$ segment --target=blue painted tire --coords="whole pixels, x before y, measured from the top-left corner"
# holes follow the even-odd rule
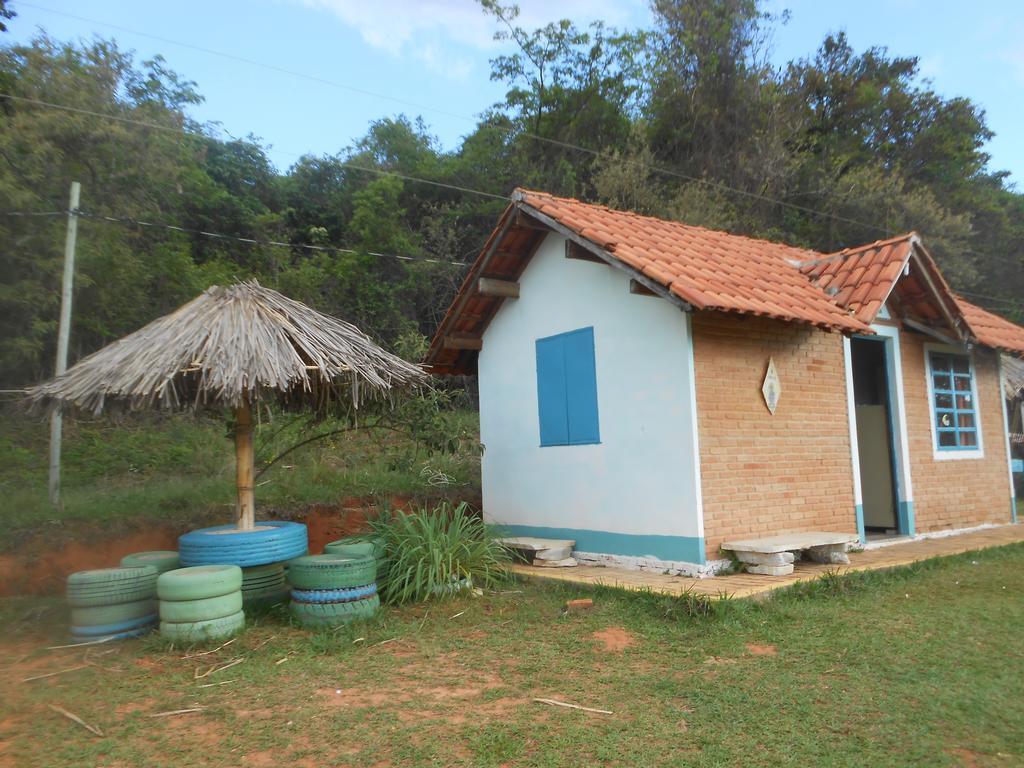
[[[308,538],[306,525],[288,521],[266,521],[255,524],[263,530],[240,531],[233,524],[200,529],[182,535],[179,539],[179,554],[182,566],[230,564],[246,568],[277,563],[304,555],[308,550]]]
[[[72,642],[81,644],[92,643],[103,641],[127,639],[140,637],[152,632],[156,627],[155,623],[135,629],[100,637],[92,637],[73,635],[71,637]]]
[[[156,612],[145,616],[121,622],[103,625],[83,626],[71,626],[72,637],[93,639],[100,637],[118,635],[125,632],[151,628],[156,625],[158,618]]]
[[[353,588],[324,590],[292,590],[291,595],[293,601],[304,603],[333,603],[348,602],[367,598],[377,594],[377,585],[374,583],[367,585]]]

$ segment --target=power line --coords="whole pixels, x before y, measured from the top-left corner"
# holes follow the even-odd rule
[[[57,15],[104,26],[170,44],[325,85],[401,104],[423,110],[475,123],[476,118],[343,83],[233,54],[171,39],[103,21],[27,3],[21,5]],[[810,214],[863,227],[889,235],[893,234],[892,230],[882,226],[755,193],[672,169],[638,161],[630,161],[652,172],[704,185],[722,191],[788,208]],[[521,135],[532,140],[597,157],[601,156],[601,151],[522,130]],[[507,128],[506,135],[513,135],[515,128]]]
[[[78,114],[107,119],[126,124],[158,130],[182,136],[225,144],[231,142],[220,138],[160,124],[51,102],[0,92],[0,97],[16,101]],[[506,196],[453,184],[413,176],[394,171],[358,165],[352,162],[339,160],[339,165],[347,169],[398,178],[406,181],[423,184],[507,202]],[[282,152],[299,158],[305,155],[294,153]]]
[[[213,239],[237,242],[249,245],[292,248],[311,251],[373,256],[383,258],[393,258],[401,261],[440,264],[464,267],[469,266],[468,262],[372,251],[366,251],[347,248],[251,238],[213,232],[158,222],[153,222],[125,217],[110,216],[79,209],[75,213],[83,218],[112,223],[156,229],[162,229],[179,233],[191,234]],[[2,217],[66,216],[69,211],[40,212],[24,211],[8,211],[0,213]]]

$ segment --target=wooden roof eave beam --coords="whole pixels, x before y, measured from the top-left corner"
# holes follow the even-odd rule
[[[917,249],[924,250],[920,242],[915,238],[913,244],[911,260],[914,262],[936,300],[943,315],[951,329],[959,340],[959,344],[966,344],[970,343],[970,338],[961,327],[959,322],[946,304],[944,292],[939,290],[930,272],[931,257],[923,258]]]
[[[487,250],[474,269],[476,279],[482,274],[499,247],[512,222],[515,212],[507,209],[504,219],[495,233]],[[448,336],[451,324],[456,318],[460,317],[468,301],[476,294],[476,290],[466,290],[462,295],[454,309],[447,317],[451,319],[443,329],[439,329],[438,335],[442,336],[441,348],[444,348],[444,338]],[[432,358],[435,350],[431,349],[426,357],[429,362]]]
[[[669,289],[645,275],[638,270],[626,264],[604,249],[598,246],[552,218],[529,206],[522,202],[516,202],[517,207],[525,213],[559,234],[567,238],[596,256],[609,265],[623,272],[642,286],[686,312],[693,312],[692,305],[672,293]]]
[[[908,328],[929,336],[951,346],[963,346],[969,344],[968,340],[957,340],[926,324],[917,321],[907,317],[903,317],[902,321]]]

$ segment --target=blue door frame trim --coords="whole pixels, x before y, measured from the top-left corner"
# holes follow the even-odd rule
[[[575,540],[577,551],[635,557],[648,557],[661,560],[693,563],[701,565],[706,564],[704,539],[699,537],[619,533],[593,530],[510,524],[495,525],[504,535]]]
[[[897,522],[899,533],[906,536],[915,536],[915,522],[913,508],[913,501],[904,499],[904,493],[900,469],[901,448],[897,443],[899,428],[896,418],[896,405],[902,408],[903,404],[898,402],[896,385],[895,357],[893,339],[887,336],[876,336],[854,335],[853,338],[884,344],[886,366],[887,402],[887,418],[889,423],[891,470],[897,507]],[[866,542],[866,537],[863,518],[863,506],[858,504],[855,510],[858,529],[862,542]]]

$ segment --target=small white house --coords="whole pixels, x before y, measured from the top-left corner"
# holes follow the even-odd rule
[[[484,515],[514,535],[576,540],[576,558],[705,576],[724,561],[720,545],[730,539],[809,531],[848,531],[866,540],[1011,521],[1012,499],[997,350],[1024,353],[1024,330],[953,296],[915,234],[830,255],[688,226],[533,192],[517,191],[437,331],[427,361],[435,373],[478,373]]]

